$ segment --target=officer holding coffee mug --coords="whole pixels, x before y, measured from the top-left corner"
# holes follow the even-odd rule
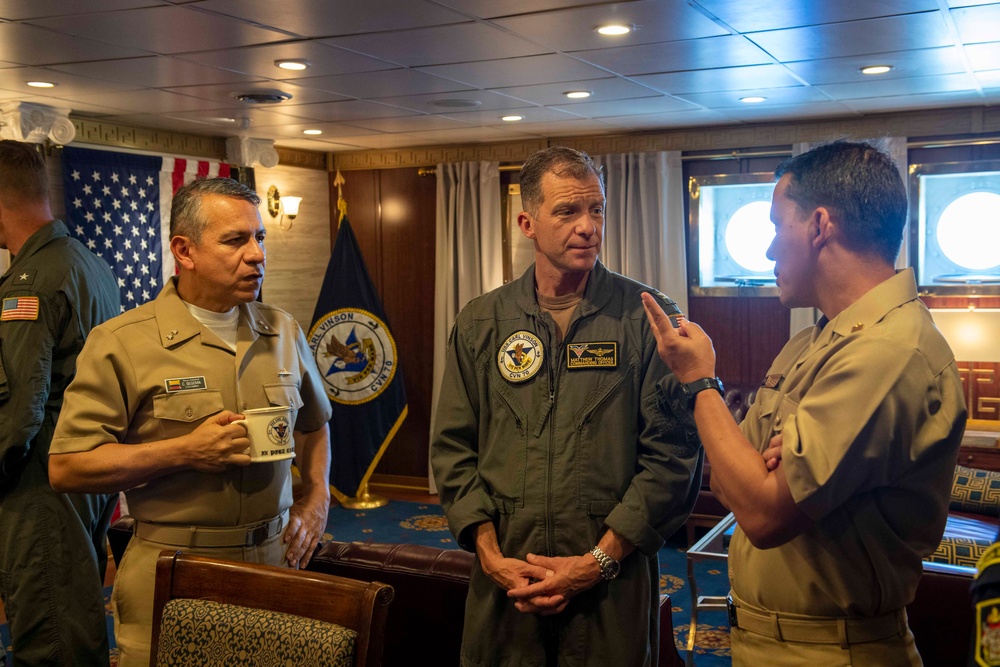
[[[118,568],[112,599],[120,666],[148,665],[155,561],[161,549],[175,549],[222,558],[295,567],[305,566],[325,528],[330,499],[328,483],[330,460],[328,421],[332,411],[312,355],[298,324],[284,311],[256,302],[263,278],[265,230],[258,211],[260,199],[252,190],[228,178],[197,180],[179,189],[172,202],[170,247],[180,273],[168,281],[157,298],[94,329],[78,359],[76,378],[67,391],[51,448],[49,471],[52,487],[60,491],[125,492],[137,530]],[[293,503],[289,454],[272,455],[289,444],[265,446],[267,460],[252,463],[247,428],[258,419],[251,414],[272,406],[284,406],[260,432],[278,437],[291,426],[295,460],[302,474],[302,497]]]

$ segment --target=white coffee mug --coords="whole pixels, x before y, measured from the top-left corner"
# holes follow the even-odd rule
[[[272,462],[294,458],[294,444],[290,420],[291,406],[272,406],[264,408],[248,409],[242,412],[245,418],[232,423],[244,425],[250,445],[246,452],[250,457],[252,462]]]

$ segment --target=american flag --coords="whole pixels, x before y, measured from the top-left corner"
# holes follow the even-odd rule
[[[202,161],[65,147],[63,151],[63,176],[65,191],[67,225],[71,234],[108,263],[118,279],[123,312],[155,298],[165,281],[174,274],[174,261],[169,249],[169,220],[173,193],[182,185],[197,177],[230,176],[230,166],[214,161]]]

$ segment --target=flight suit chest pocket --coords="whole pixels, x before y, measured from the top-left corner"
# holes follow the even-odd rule
[[[153,414],[156,419],[191,423],[200,420],[210,415],[220,412],[224,409],[224,405],[221,392],[216,390],[205,390],[201,391],[191,391],[155,396],[153,400]]]
[[[297,386],[293,384],[276,383],[264,385],[264,391],[268,401],[271,406],[290,406],[293,410],[297,410],[304,405]]]

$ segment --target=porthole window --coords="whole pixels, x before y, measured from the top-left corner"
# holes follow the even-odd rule
[[[1000,287],[1000,163],[992,163],[916,165],[910,170],[917,201],[915,207],[911,206],[911,223],[916,237],[913,241],[917,249],[916,265],[919,285],[938,293],[950,293],[949,286],[965,291]]]
[[[774,289],[774,263],[765,256],[774,236],[774,226],[770,219],[770,203],[774,187],[773,174],[742,174],[738,175],[703,177],[691,177],[689,184],[689,212],[691,223],[693,250],[692,256],[697,256],[697,278],[692,292],[697,294],[726,293],[726,288],[763,288],[763,294],[769,288]]]

